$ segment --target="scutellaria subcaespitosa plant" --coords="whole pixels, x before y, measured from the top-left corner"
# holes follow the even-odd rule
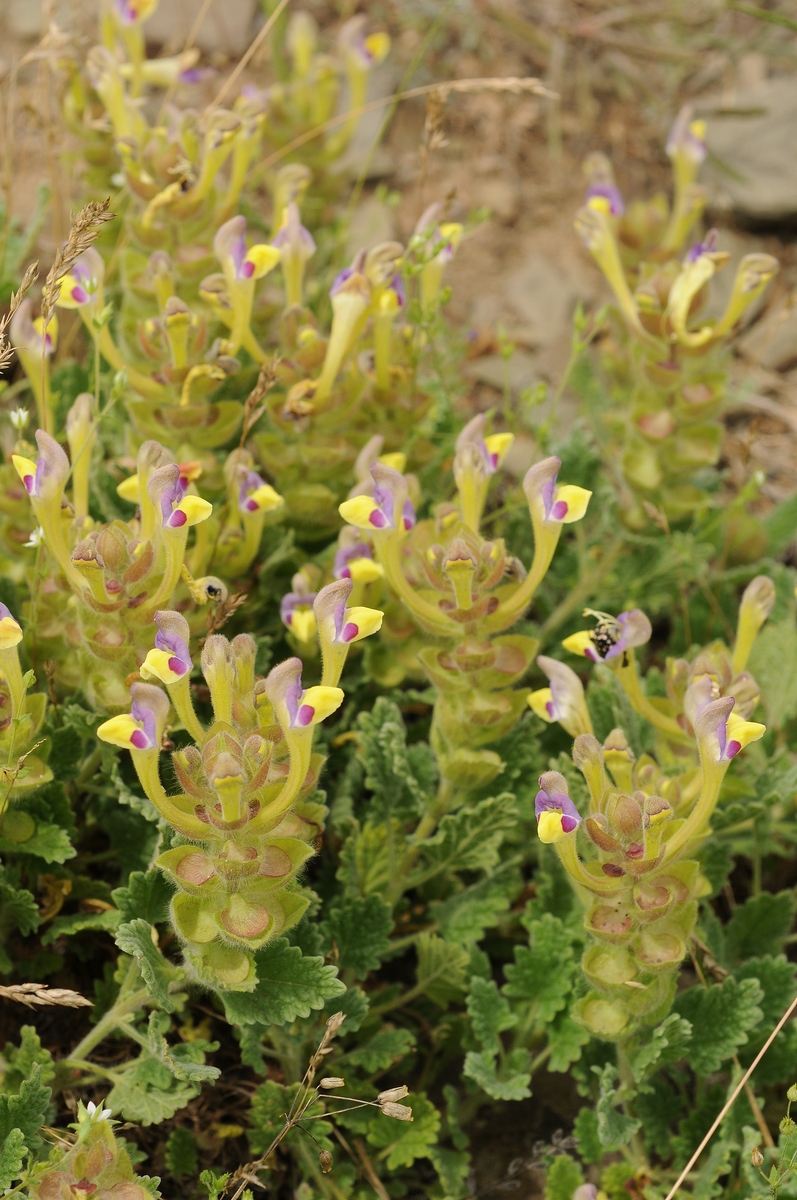
[[[776,268],[766,255],[744,262],[724,318],[701,317],[705,281],[722,264],[711,235],[697,234],[703,129],[682,116],[669,141],[676,177],[675,205],[623,206],[605,159],[590,159],[590,193],[578,224],[614,289],[620,314],[601,345],[616,404],[578,411],[574,429],[540,428],[507,401],[500,416],[461,402],[460,344],[442,320],[449,261],[468,250],[457,200],[417,207],[404,238],[345,252],[343,157],[388,38],[358,16],[330,38],[304,13],[274,14],[271,75],[258,63],[240,93],[210,77],[195,51],[153,60],[143,39],[153,0],[106,0],[99,44],[79,63],[63,51],[66,117],[79,145],[86,204],[36,298],[30,276],[9,318],[22,402],[0,429],[0,1005],[60,1008],[61,1020],[11,1028],[3,1060],[0,1184],[43,1200],[158,1195],[157,1169],[166,1194],[238,1198],[257,1181],[282,1194],[353,1200],[377,1193],[462,1200],[492,1187],[470,1146],[532,1093],[539,1112],[557,1087],[563,1130],[537,1151],[550,1200],[662,1197],[797,989],[788,951],[793,909],[795,583],[788,565],[715,556],[729,529],[723,506],[684,533],[719,443],[725,352],[739,316]],[[797,1043],[787,1025],[692,1184],[703,1199],[759,1186],[747,1166],[777,1089],[797,1076]],[[563,644],[594,665],[587,681],[550,651],[586,603],[591,621]]]

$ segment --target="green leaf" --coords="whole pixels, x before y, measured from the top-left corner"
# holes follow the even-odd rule
[[[638,1081],[654,1067],[661,1065],[666,1062],[676,1062],[687,1054],[691,1043],[692,1028],[689,1021],[672,1012],[652,1033],[646,1042],[631,1051],[630,1060],[634,1076]]]
[[[486,980],[474,975],[471,980],[470,989],[467,1000],[467,1008],[471,1021],[474,1035],[484,1051],[488,1054],[497,1055],[501,1048],[500,1033],[517,1025],[518,1016],[511,1011],[508,1001],[499,992],[496,983],[492,980]]]
[[[530,1001],[538,1023],[547,1024],[565,1007],[575,970],[574,952],[570,934],[559,918],[545,913],[542,918],[529,924],[530,947],[518,946],[514,952],[515,961],[504,969],[508,981],[502,989],[505,996]]]
[[[52,1090],[42,1084],[42,1064],[34,1063],[29,1077],[21,1084],[18,1094],[12,1095],[6,1093],[0,1094],[0,1141],[5,1142],[13,1130],[21,1131],[26,1148],[31,1152],[35,1152],[43,1142],[39,1132],[44,1122]]]
[[[123,1079],[113,1087],[106,1099],[106,1105],[126,1119],[145,1125],[158,1124],[171,1118],[199,1094],[200,1084],[193,1081],[179,1081],[169,1069],[155,1058],[145,1054],[135,1061],[134,1066],[126,1071]]]
[[[647,1148],[666,1160],[672,1157],[673,1130],[683,1112],[682,1098],[666,1074],[662,1072],[652,1078],[635,1098],[634,1103],[636,1113],[641,1119]]]
[[[450,870],[476,870],[491,871],[498,863],[500,847],[506,833],[517,823],[517,812],[514,798],[509,792],[484,800],[472,807],[467,806],[442,818],[435,836],[420,843],[423,863],[407,883],[408,888],[443,871]]]
[[[581,1058],[583,1047],[589,1043],[591,1037],[585,1027],[568,1016],[566,1012],[561,1012],[547,1028],[546,1032],[551,1051],[547,1066],[549,1071],[565,1072]]]
[[[218,1049],[219,1044],[199,1038],[169,1046],[164,1035],[171,1027],[170,1019],[164,1012],[154,1011],[149,1014],[147,1042],[154,1059],[165,1067],[176,1080],[200,1083],[216,1081],[220,1074],[220,1070],[204,1061],[205,1053],[210,1053]]]
[[[0,1150],[0,1191],[4,1192],[10,1188],[14,1180],[21,1177],[27,1153],[24,1134],[20,1128],[14,1128],[7,1134]]]
[[[365,768],[365,785],[373,794],[369,806],[369,818],[378,821],[396,819],[403,822],[411,819],[423,811],[429,797],[436,789],[436,763],[431,749],[423,744],[407,748],[405,727],[399,707],[390,700],[380,696],[370,713],[361,713],[357,719],[359,757]]]
[[[597,1116],[593,1109],[582,1106],[573,1125],[573,1133],[577,1141],[578,1152],[583,1161],[588,1164],[599,1163],[603,1156],[604,1150],[599,1137]]]
[[[347,1053],[345,1057],[346,1066],[360,1067],[369,1075],[386,1069],[406,1056],[414,1048],[416,1039],[409,1030],[383,1028],[362,1045]],[[344,1026],[344,1030],[348,1029],[348,1022]]]
[[[697,1074],[706,1076],[718,1071],[723,1063],[748,1041],[748,1035],[763,1018],[759,1004],[763,997],[763,991],[756,979],[747,979],[740,982],[731,977],[721,984],[709,987],[695,986],[676,996],[673,1009],[692,1025],[692,1040],[689,1050],[689,1063]]]
[[[554,1158],[547,1169],[544,1194],[545,1200],[572,1200],[573,1191],[585,1181],[580,1168],[573,1158],[568,1155],[560,1155]]]
[[[341,852],[337,877],[348,893],[366,895],[385,892],[389,879],[388,825],[369,823],[360,828],[354,823],[347,823],[345,840]],[[397,853],[402,853],[406,846],[406,840],[397,823],[393,821],[392,830],[394,848]]]
[[[325,1007],[330,1013],[342,1011],[345,1016],[345,1032],[350,1033],[357,1032],[365,1021],[369,1010],[369,999],[360,987],[355,986],[347,989],[342,993],[337,993],[327,1001]]]
[[[63,935],[69,936],[81,932],[89,930],[99,930],[113,933],[118,927],[121,919],[119,912],[115,908],[97,913],[77,913],[55,918],[49,925],[41,940],[44,947],[53,943]]]
[[[337,906],[331,909],[323,927],[326,940],[337,952],[338,965],[344,969],[351,969],[357,979],[364,979],[369,972],[378,969],[383,955],[390,945],[389,935],[393,927],[391,908],[380,896],[374,894],[367,897],[352,897],[346,899],[343,907]]]
[[[531,1095],[528,1053],[522,1051],[507,1055],[507,1061],[499,1068],[494,1055],[487,1051],[479,1052],[469,1051],[466,1055],[463,1070],[463,1074],[474,1082],[488,1095],[495,1100],[510,1101],[517,1101],[527,1098]]]
[[[410,1095],[402,1103],[413,1109],[413,1122],[400,1121],[380,1113],[369,1124],[367,1137],[370,1144],[387,1151],[386,1162],[388,1170],[394,1171],[401,1167],[410,1167],[416,1159],[430,1157],[430,1151],[436,1144],[440,1127],[440,1114],[424,1094]]]
[[[780,728],[797,713],[797,633],[793,616],[789,615],[779,622],[766,625],[757,637],[751,653],[748,669],[753,675],[761,689],[761,699],[769,718],[767,722]]]
[[[285,1117],[291,1108],[300,1088],[296,1083],[288,1086],[270,1079],[258,1087],[252,1098],[250,1112],[250,1127],[248,1131],[249,1145],[254,1155],[262,1155],[285,1126]],[[315,1136],[317,1126],[323,1122],[313,1121],[311,1127]]]
[[[22,935],[27,936],[38,928],[41,923],[41,918],[34,896],[26,889],[17,887],[13,881],[16,876],[0,865],[0,901],[11,917]]]
[[[466,1151],[436,1146],[431,1149],[429,1156],[438,1174],[446,1200],[457,1200],[468,1195],[467,1181],[470,1169],[471,1157]]]
[[[55,1068],[51,1052],[42,1045],[36,1027],[25,1025],[20,1030],[20,1043],[19,1048],[7,1043],[4,1054],[5,1068],[3,1083],[3,1090],[9,1092],[19,1092],[23,1081],[31,1075],[35,1064],[41,1068],[41,1083],[48,1084],[55,1077]]]
[[[765,892],[751,897],[742,905],[736,907],[725,929],[726,939],[726,952],[731,962],[741,961],[750,957],[779,953],[791,929],[795,911],[795,897],[790,889],[774,894]]]
[[[777,956],[766,956],[750,958],[733,971],[736,980],[757,979],[763,991],[763,998],[759,1003],[763,1013],[763,1026],[767,1027],[766,1032],[778,1021],[794,996],[795,992],[795,975],[797,966],[782,954]]]
[[[71,843],[67,831],[57,825],[38,821],[34,833],[22,842],[16,842],[0,835],[0,852],[7,854],[23,854],[37,857],[48,863],[56,863],[61,864],[75,856],[77,852]]]
[[[129,922],[139,917],[152,925],[166,920],[172,895],[172,889],[163,873],[156,868],[145,873],[137,871],[130,873],[126,886],[113,889],[112,898],[121,915],[122,921]]]
[[[486,930],[495,926],[502,915],[507,912],[514,898],[522,889],[517,858],[500,865],[494,872],[444,901],[433,901],[430,906],[430,915],[437,924],[446,940],[468,945],[480,941]]]
[[[791,496],[780,502],[764,519],[764,525],[767,532],[769,553],[776,556],[792,542],[797,534],[797,496]]]
[[[444,1008],[451,1002],[460,998],[465,986],[466,971],[469,963],[469,955],[463,947],[445,941],[434,933],[424,932],[418,937],[417,946],[418,963],[417,968],[417,979],[419,988],[437,1005]]]
[[[217,1174],[211,1169],[202,1171],[199,1177],[200,1184],[207,1191],[209,1200],[221,1200],[230,1179],[230,1174]]]
[[[320,957],[305,957],[297,947],[292,947],[284,937],[270,943],[255,955],[258,982],[253,992],[222,992],[227,1019],[235,1024],[282,1025],[299,1017],[307,1018],[311,1011],[323,1008],[326,1001],[346,991],[345,985],[337,978],[337,968],[325,964]]]
[[[134,958],[147,990],[161,1008],[168,1012],[174,1011],[175,1004],[169,993],[169,984],[177,975],[177,969],[168,963],[152,940],[153,926],[141,918],[119,925],[115,940],[120,950]]]
[[[640,1120],[630,1118],[617,1107],[623,1100],[623,1089],[618,1089],[614,1085],[618,1075],[617,1069],[613,1064],[609,1064],[602,1069],[594,1068],[600,1082],[600,1095],[595,1107],[599,1140],[606,1149],[615,1149],[626,1144],[641,1126]]]
[[[171,1175],[178,1179],[186,1177],[195,1177],[197,1168],[197,1143],[191,1131],[184,1127],[177,1127],[172,1131],[167,1140],[165,1148],[165,1159],[167,1169]]]

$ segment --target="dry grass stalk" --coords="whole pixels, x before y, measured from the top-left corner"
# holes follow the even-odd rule
[[[275,354],[271,359],[261,365],[257,381],[245,402],[241,436],[238,447],[242,447],[257,422],[266,410],[266,406],[262,402],[274,386],[277,379],[277,371],[280,361],[279,355]]]
[[[103,201],[91,201],[73,217],[70,231],[66,241],[57,251],[43,288],[41,312],[45,330],[60,293],[61,281],[69,272],[77,260],[95,241],[103,225],[113,219],[116,215],[109,212],[110,196]]]
[[[208,636],[209,637],[219,632],[224,626],[233,614],[241,608],[248,598],[248,593],[233,593],[225,599],[219,602],[210,613],[208,619],[208,632],[205,639],[202,639],[202,645]]]
[[[72,1008],[87,1007],[93,1006],[93,1002],[76,992],[69,989],[59,988],[50,988],[43,984],[31,982],[16,985],[0,986],[0,996],[16,1002],[21,1003],[30,1008],[46,1006],[60,1006]]]
[[[517,95],[535,95],[553,99],[559,98],[537,77],[504,77],[480,77],[425,85],[395,93],[365,104],[351,111],[342,113],[297,137],[261,162],[260,169],[265,171],[304,145],[338,126],[368,113],[401,101],[427,96],[436,92],[444,102],[451,93],[464,94],[484,91]]]
[[[12,293],[7,313],[0,320],[0,371],[6,367],[13,357],[14,352],[6,335],[6,330],[14,314],[27,293],[38,277],[39,267],[38,261],[28,265],[17,293]]]

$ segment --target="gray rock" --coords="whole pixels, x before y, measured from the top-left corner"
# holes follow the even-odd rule
[[[506,381],[512,394],[517,397],[523,390],[536,384],[540,379],[539,363],[537,358],[521,350],[515,350],[507,361],[499,354],[485,355],[466,363],[463,370],[465,376],[475,381],[487,384],[499,391],[503,391]]]
[[[784,370],[797,365],[797,307],[790,306],[786,298],[773,307],[767,314],[740,339],[739,348],[746,358],[769,370]]]
[[[731,209],[747,219],[759,221],[778,221],[797,216],[797,77],[792,76],[765,80],[753,87],[716,100],[700,102],[700,114],[707,119],[707,142],[710,154],[700,178],[711,187],[712,201],[717,207]]]
[[[254,20],[258,7],[257,0],[217,0],[210,7],[197,34],[196,43],[202,50],[238,55],[247,49],[255,32]],[[203,0],[161,0],[157,10],[144,26],[147,40],[171,49],[179,49],[185,41],[201,9]]]

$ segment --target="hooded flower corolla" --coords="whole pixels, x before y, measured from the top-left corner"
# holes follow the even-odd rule
[[[290,729],[301,730],[307,729],[324,719],[339,708],[344,695],[339,687],[314,686],[304,690],[301,677],[302,665],[300,658],[292,658],[272,669],[266,680],[266,692],[281,722]]]
[[[372,496],[358,496],[348,499],[340,505],[339,511],[344,520],[357,527],[377,531],[389,531],[395,529],[405,532],[413,527],[416,519],[414,507],[409,499],[406,480],[399,472],[384,464],[377,462],[370,468],[374,484]]]
[[[592,630],[579,631],[562,641],[563,647],[571,652],[588,658],[594,662],[608,662],[621,657],[629,650],[647,643],[651,636],[652,630],[649,618],[640,610],[636,609],[620,613],[617,617],[587,609],[583,614],[597,617],[596,627]]]
[[[89,247],[74,263],[71,272],[63,277],[60,282],[60,292],[56,303],[61,307],[70,309],[79,308],[91,303],[101,295],[104,278],[104,264],[101,256],[93,247]]]
[[[265,482],[259,474],[254,471],[250,470],[243,473],[238,495],[238,504],[240,512],[248,514],[271,511],[280,507],[284,504],[283,497],[279,495],[273,487]]]
[[[283,623],[302,643],[310,643],[315,636],[317,628],[316,618],[312,606],[316,596],[316,592],[304,591],[294,591],[283,596],[280,605],[280,616]]]
[[[130,713],[112,717],[99,726],[96,735],[103,741],[128,750],[146,751],[159,749],[161,742],[161,732],[168,710],[168,700],[159,689],[148,684],[133,684],[131,688],[132,705]]]
[[[747,721],[733,714],[735,702],[734,697],[725,697],[703,705],[695,716],[694,725],[703,760],[708,762],[721,763],[728,762],[738,755],[747,745],[763,737],[767,727],[761,723]]]
[[[22,642],[23,634],[21,627],[6,605],[0,602],[0,650],[10,649]]]
[[[167,610],[162,610],[155,613],[154,619],[159,628],[155,638],[155,647],[149,651],[140,670],[143,679],[156,678],[167,684],[174,683],[192,670],[193,664],[188,645],[189,629],[187,621],[180,614]]]
[[[375,562],[372,549],[368,544],[362,541],[358,541],[352,544],[340,546],[335,556],[333,570],[336,579],[350,579],[354,582],[368,583],[382,576],[384,572],[380,564]]]
[[[549,777],[556,776],[554,771],[540,777],[540,788],[535,799],[535,814],[537,821],[537,830],[540,840],[545,843],[552,843],[575,831],[581,822],[581,817],[573,802],[564,790],[550,791],[541,785],[546,781],[551,787],[566,783],[561,775],[557,776],[557,781],[549,781]]]

